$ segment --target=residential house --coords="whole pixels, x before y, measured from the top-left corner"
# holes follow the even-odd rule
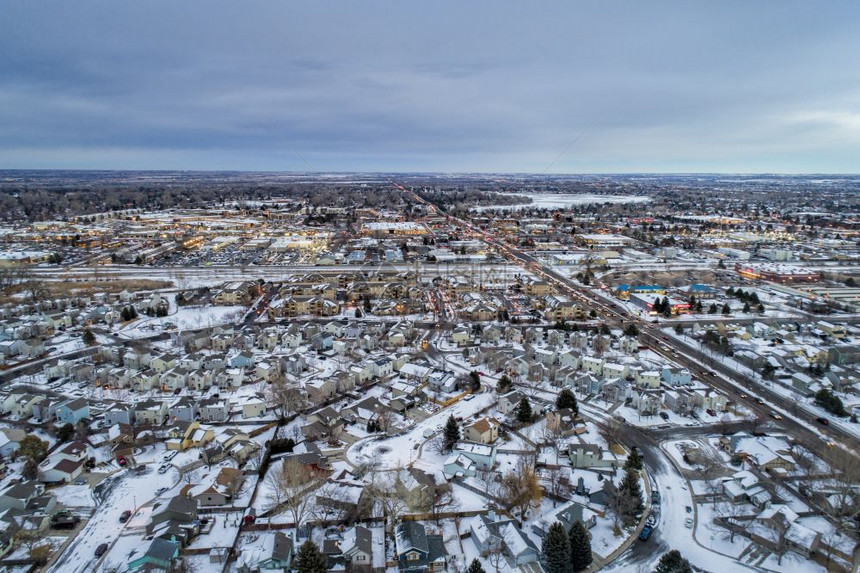
[[[496,408],[499,412],[505,415],[511,414],[517,407],[524,396],[517,391],[513,390],[501,396],[499,396]]]
[[[483,444],[491,444],[495,442],[498,437],[499,428],[499,424],[495,419],[487,417],[483,417],[468,425],[463,430],[463,436],[465,440]]]
[[[142,425],[159,425],[164,424],[168,414],[167,402],[148,399],[137,403],[135,409],[135,423]]]
[[[200,401],[199,405],[200,417],[202,421],[217,422],[224,422],[229,418],[230,412],[229,405],[226,399],[213,397],[209,397]]]
[[[579,443],[575,444],[570,444],[568,452],[572,468],[597,468],[620,467],[621,464],[618,458],[608,450],[603,450],[599,445],[593,444],[588,444]]]
[[[244,419],[261,417],[265,415],[267,410],[265,401],[257,397],[253,397],[246,400],[242,403],[242,416]]]
[[[428,535],[423,524],[416,521],[406,521],[397,525],[395,529],[395,547],[399,570],[403,573],[424,573],[428,571],[442,571],[447,567],[448,555],[441,535]]]
[[[689,370],[682,368],[664,366],[661,372],[661,380],[668,385],[673,386],[688,386],[692,384],[692,378]]]
[[[473,461],[477,470],[490,470],[494,466],[496,457],[496,447],[492,445],[469,442],[460,442],[454,446],[454,455],[459,454]]]
[[[159,538],[154,538],[149,544],[146,550],[141,556],[131,560],[128,563],[128,571],[132,572],[139,571],[171,571],[175,562],[178,560],[180,545],[179,543]]]
[[[62,404],[57,408],[56,415],[57,422],[63,424],[67,423],[75,425],[82,420],[90,418],[90,411],[88,401],[82,398],[78,398],[69,401]]]
[[[168,412],[171,422],[192,422],[197,418],[198,412],[198,407],[196,401],[189,397],[183,396],[176,400],[172,405],[168,407]]]
[[[135,405],[132,403],[127,403],[115,402],[105,409],[104,414],[104,423],[109,427],[119,423],[126,424],[133,424],[135,421]]]

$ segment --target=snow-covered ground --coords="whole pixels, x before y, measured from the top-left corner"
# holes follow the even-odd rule
[[[616,195],[570,194],[535,193],[537,194],[518,194],[510,196],[531,199],[532,203],[524,204],[475,206],[469,210],[476,211],[481,211],[493,209],[506,210],[518,210],[534,208],[541,209],[566,209],[576,205],[611,203],[616,204],[646,202],[651,201],[648,197]]]
[[[425,430],[435,431],[437,427],[443,427],[449,416],[459,417],[465,420],[493,403],[494,397],[492,393],[487,392],[475,394],[468,400],[462,399],[450,407],[440,410],[426,419],[415,424],[403,434],[389,438],[379,439],[372,437],[357,442],[347,449],[346,458],[355,465],[372,465],[379,469],[394,469],[398,467],[404,467],[419,457],[426,459],[433,454],[431,444],[426,443],[434,438],[424,438]]]
[[[102,543],[112,543],[119,538],[125,528],[134,526],[136,522],[134,517],[126,524],[120,523],[120,516],[124,510],[132,510],[145,504],[156,497],[154,492],[161,487],[172,487],[178,482],[178,474],[175,470],[162,474],[152,471],[137,476],[132,471],[124,471],[108,480],[103,487],[107,490],[104,500],[97,504],[95,513],[50,570],[54,573],[73,573],[93,571],[96,560],[94,553],[96,548]],[[126,563],[126,555],[122,555],[122,563]],[[141,542],[138,536],[137,543]],[[108,563],[107,558],[103,563]]]
[[[248,309],[242,306],[207,306],[205,307],[183,307],[164,317],[149,318],[145,316],[122,327],[117,333],[121,336],[127,338],[140,338],[152,336],[161,332],[168,323],[180,330],[197,329],[211,327],[233,321],[242,316]]]

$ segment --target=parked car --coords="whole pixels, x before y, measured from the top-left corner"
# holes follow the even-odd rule
[[[69,514],[55,515],[51,520],[51,526],[56,529],[74,529],[82,519],[79,516],[68,513]]]
[[[170,464],[167,464],[163,465],[159,468],[157,473],[160,474],[164,474],[168,471],[169,471],[172,466]]]
[[[819,417],[815,420],[819,423],[823,425],[829,425],[829,421],[827,418],[821,417]]]
[[[691,529],[693,526],[693,519],[690,517],[689,517],[685,519],[685,527]]]
[[[659,414],[662,419],[666,421],[669,421],[669,417],[668,413],[664,412],[660,412]]]
[[[771,410],[769,413],[770,417],[776,420],[781,420],[782,418],[782,416],[778,413],[775,411]]]
[[[132,514],[131,510],[124,510],[120,516],[119,520],[123,523],[127,522],[129,518],[130,518]]]
[[[650,525],[646,525],[642,530],[639,535],[639,539],[643,541],[647,541],[649,539],[653,529]]]
[[[166,487],[160,487],[162,488],[158,488],[155,492],[155,495],[158,496],[166,492],[170,488]]]
[[[127,461],[124,456],[118,456],[117,459],[117,463],[121,466],[125,466],[127,463]]]
[[[709,415],[714,417],[716,416],[716,412],[712,409],[708,408],[706,411]]]
[[[95,551],[95,555],[96,557],[100,557],[106,553],[109,547],[107,543],[102,543],[97,547]]]
[[[652,504],[660,504],[661,500],[660,492],[656,491],[652,491],[652,495],[651,496],[652,500]]]

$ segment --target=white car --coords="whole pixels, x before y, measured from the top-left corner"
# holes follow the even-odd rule
[[[693,526],[693,520],[691,517],[687,517],[685,521],[685,527],[691,529]]]

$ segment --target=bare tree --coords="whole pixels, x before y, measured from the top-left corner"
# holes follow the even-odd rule
[[[501,544],[497,547],[495,547],[488,552],[487,559],[490,563],[495,569],[496,573],[500,573],[501,569],[501,565],[506,562],[505,554],[503,544]]]
[[[538,474],[535,469],[535,459],[533,455],[522,455],[519,459],[516,467],[502,477],[501,492],[503,497],[508,503],[510,508],[515,508],[518,512],[520,519],[524,519],[529,508],[533,505],[539,504],[543,496],[543,491]]]
[[[316,495],[317,500],[312,511],[313,515],[317,520],[324,521],[337,521],[346,518],[348,497],[345,489],[339,484],[335,482],[326,482],[317,490]],[[320,502],[321,497],[326,502]]]
[[[392,470],[383,472],[375,470],[370,473],[370,484],[365,488],[365,492],[374,503],[381,511],[386,521],[386,531],[392,531],[394,524],[408,507],[408,501],[397,484],[398,478],[394,475],[395,471],[399,474],[399,470]]]
[[[273,404],[274,409],[280,418],[285,418],[291,414],[300,411],[304,405],[304,397],[299,386],[293,384],[289,384],[282,379],[278,379],[267,388],[267,397]]]
[[[545,425],[542,435],[543,442],[553,449],[555,453],[555,463],[557,466],[559,462],[560,452],[565,446],[567,441],[563,433],[560,421],[551,428]]]
[[[23,277],[23,269],[17,266],[11,265],[13,266],[4,266],[0,267],[0,291],[4,294],[11,294],[12,288],[21,281]]]
[[[620,443],[624,431],[623,424],[614,417],[599,425],[599,431],[601,435],[607,443],[609,445]]]
[[[48,287],[45,282],[38,280],[29,280],[24,284],[27,295],[31,303],[38,303],[50,296],[50,292]]]
[[[851,451],[836,447],[828,448],[825,460],[831,469],[833,476],[832,482],[834,490],[825,506],[825,510],[836,523],[840,531],[846,530],[852,527],[860,513],[860,497],[857,490],[857,485],[860,481],[860,459]]]
[[[322,477],[315,471],[292,457],[277,466],[270,469],[265,479],[270,491],[270,500],[274,502],[275,506],[272,510],[273,514],[285,510],[289,512],[296,527],[299,528],[309,512],[312,495],[323,481]]]
[[[748,514],[747,509],[742,505],[730,502],[720,504],[718,513],[728,524],[728,533],[730,542],[733,543],[734,539],[739,527],[742,528],[742,524],[746,524],[745,520],[737,519]]]
[[[479,470],[476,474],[476,479],[480,485],[483,492],[487,497],[495,498],[498,496],[499,486],[499,473],[491,470]]]

